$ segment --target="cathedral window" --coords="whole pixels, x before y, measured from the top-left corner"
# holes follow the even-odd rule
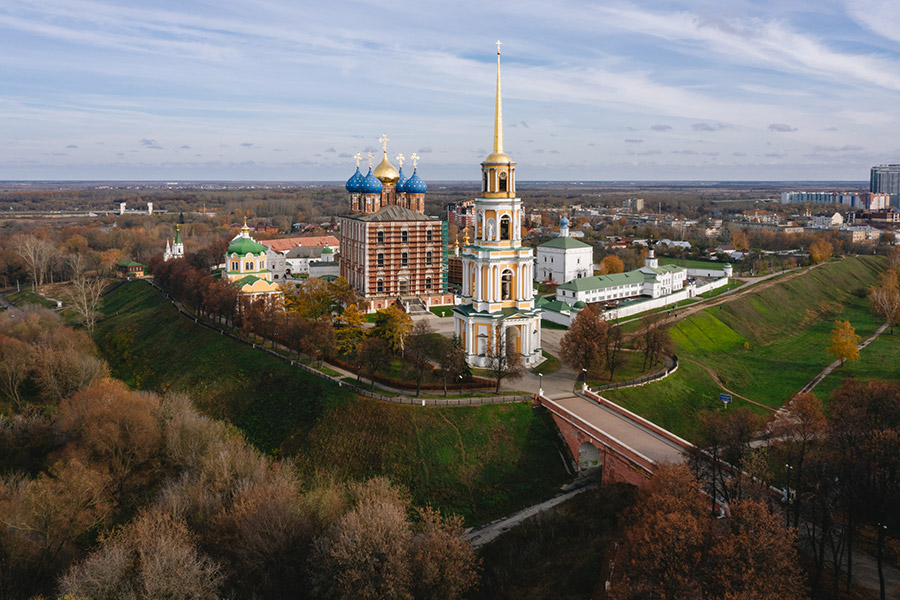
[[[426,257],[425,261],[427,265],[432,265],[433,261],[433,255],[431,251],[427,251],[429,252],[426,252]]]
[[[377,234],[377,243],[379,244],[383,244],[384,242],[384,232],[382,231],[378,231]]]
[[[482,192],[487,192],[488,190],[488,175],[485,171],[485,173],[483,173]]]
[[[507,269],[502,273],[501,278],[501,300],[508,300],[512,299],[512,272]]]
[[[425,288],[429,290],[432,289],[432,278],[430,277],[426,277],[425,280]]]
[[[248,271],[252,271],[254,268],[254,263],[250,261],[249,261],[245,263],[245,270]]]
[[[376,283],[376,287],[377,293],[381,294],[382,293],[384,292],[384,282],[382,279],[378,279]]]
[[[407,230],[403,230],[402,232],[401,230],[401,242],[404,243],[408,243],[409,237],[409,233]]]
[[[384,254],[382,253],[378,253],[377,256],[377,266],[381,267],[384,266]]]
[[[427,229],[429,230],[426,230],[426,242],[428,243],[432,243],[433,239],[433,233],[431,229]]]
[[[401,255],[401,265],[403,266],[407,266],[408,264],[408,253],[406,252],[402,252]]]

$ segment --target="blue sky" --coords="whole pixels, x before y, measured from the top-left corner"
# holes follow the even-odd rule
[[[495,40],[503,40],[505,149],[519,164],[519,179],[584,180],[866,180],[871,164],[900,161],[900,6],[896,0],[586,2],[518,0],[514,2],[366,2],[212,1],[4,0],[0,5],[0,179],[295,180],[345,180],[354,169],[353,153],[378,150],[381,133],[390,136],[389,155],[419,153],[421,174],[426,180],[475,179],[492,140]]]

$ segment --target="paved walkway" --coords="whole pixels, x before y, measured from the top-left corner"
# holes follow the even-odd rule
[[[643,455],[657,463],[677,463],[685,460],[682,448],[636,423],[613,411],[581,396],[570,393],[562,396],[549,396],[552,400],[567,410]]]
[[[841,360],[836,360],[828,366],[801,389],[799,393],[806,393],[810,392],[826,377],[836,368],[841,365]],[[885,331],[889,327],[888,323],[885,323],[876,330],[874,334],[860,344],[857,349],[862,350],[867,346]]]

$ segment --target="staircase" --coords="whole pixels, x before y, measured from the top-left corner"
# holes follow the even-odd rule
[[[426,315],[429,313],[427,307],[421,299],[417,297],[406,297],[401,300],[404,308],[411,317]]]

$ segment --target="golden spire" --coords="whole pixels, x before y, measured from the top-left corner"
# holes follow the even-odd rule
[[[497,44],[497,68],[494,133],[493,150],[491,154],[486,158],[485,162],[511,162],[509,156],[504,153],[503,148],[502,100],[501,91],[500,58],[500,49],[501,43],[498,39]]]

